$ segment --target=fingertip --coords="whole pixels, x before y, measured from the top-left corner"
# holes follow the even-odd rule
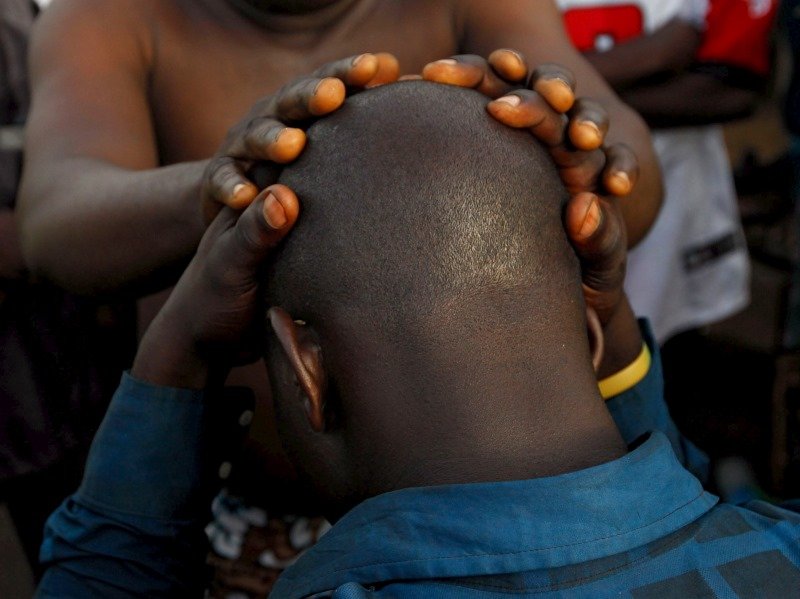
[[[523,104],[523,99],[519,96],[515,94],[510,94],[491,101],[487,103],[487,110],[492,117],[504,125],[514,128],[523,128],[530,125],[528,115]]]
[[[276,163],[283,164],[293,161],[299,156],[305,147],[306,141],[306,135],[304,131],[297,128],[287,127],[280,131],[274,143],[269,146],[269,158]]]
[[[532,88],[544,98],[553,109],[559,112],[564,113],[568,112],[574,105],[576,100],[574,91],[568,82],[558,77],[544,79],[546,78],[538,79]]]
[[[423,68],[422,75],[424,80],[461,87],[473,88],[479,85],[484,78],[485,72],[481,67],[464,62],[460,62],[451,58],[438,60],[428,64]]]
[[[570,203],[570,209],[568,226],[572,239],[577,242],[584,242],[593,236],[599,228],[603,219],[602,210],[598,196],[590,192],[582,192],[573,197]]]
[[[500,108],[511,107],[515,107],[519,106],[522,100],[518,95],[506,95],[491,101],[489,104]]]
[[[375,77],[379,68],[379,60],[374,54],[368,53],[364,53],[353,59],[350,70],[346,76],[346,82],[350,85],[359,87],[363,87]]]
[[[299,213],[299,201],[294,191],[284,184],[273,184],[265,190],[275,198],[281,205],[286,221],[283,226],[287,223],[292,224],[295,222]]]
[[[400,64],[398,60],[393,54],[386,52],[380,52],[375,54],[378,61],[378,66],[377,71],[373,78],[367,85],[367,87],[373,87],[397,81],[400,74]]]
[[[523,81],[527,76],[527,66],[521,55],[516,51],[509,49],[499,49],[494,51],[489,55],[488,60],[494,69],[504,78],[509,81]]]
[[[309,112],[315,116],[321,116],[339,108],[344,101],[346,92],[344,83],[340,79],[333,77],[325,77],[317,85],[309,102]]]
[[[625,196],[631,193],[633,186],[633,182],[630,176],[624,171],[617,171],[610,173],[605,177],[604,184],[608,192],[616,196]]]
[[[272,229],[279,230],[283,228],[287,222],[287,218],[283,207],[272,192],[268,192],[265,197],[262,209],[264,217],[267,223]]]
[[[258,193],[257,189],[250,183],[239,183],[234,186],[230,195],[225,202],[227,206],[235,210],[241,210],[247,207],[254,200]]]
[[[569,130],[569,134],[570,140],[577,149],[585,151],[592,151],[602,146],[604,139],[604,134],[597,124],[588,120],[575,120],[570,123]]]

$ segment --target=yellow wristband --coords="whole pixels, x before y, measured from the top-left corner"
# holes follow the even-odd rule
[[[651,363],[651,355],[649,349],[646,344],[643,344],[642,351],[634,361],[626,367],[618,372],[598,382],[598,384],[601,395],[606,400],[632,388],[644,379],[650,369]]]

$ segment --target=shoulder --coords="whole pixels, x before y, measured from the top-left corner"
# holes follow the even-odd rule
[[[152,53],[153,31],[163,10],[152,0],[54,0],[36,21],[32,39],[32,51],[34,59],[43,52],[48,60],[59,62],[62,57],[77,56],[88,59],[96,60],[128,53],[134,48],[140,56]]]

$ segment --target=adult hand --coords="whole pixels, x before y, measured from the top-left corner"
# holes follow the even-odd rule
[[[272,250],[294,226],[299,214],[299,202],[293,191],[284,185],[276,184],[264,190],[241,214],[230,208],[224,208],[208,228],[193,259],[180,279],[167,302],[149,327],[141,343],[131,372],[136,378],[161,386],[204,389],[212,376],[223,377],[231,366],[258,358],[254,323],[259,311],[258,301],[259,269]]]
[[[609,124],[607,112],[596,102],[585,98],[575,99],[575,78],[569,70],[558,65],[542,65],[529,76],[528,66],[520,53],[503,48],[493,52],[488,59],[473,55],[461,55],[427,64],[423,71],[423,78],[430,81],[473,88],[492,98],[487,107],[490,114],[499,121],[511,127],[528,129],[542,143],[547,147],[559,170],[563,183],[572,194],[590,192],[620,197],[630,194],[638,177],[638,163],[632,151],[622,143],[606,147],[604,143]]]
[[[260,190],[248,173],[255,165],[263,163],[285,164],[294,161],[304,149],[306,140],[305,129],[316,119],[335,111],[342,105],[347,95],[380,84],[395,81],[399,73],[399,63],[393,55],[386,53],[367,53],[329,63],[319,68],[310,76],[296,79],[273,94],[257,102],[246,116],[230,130],[225,140],[205,169],[202,188],[203,212],[207,222],[211,221],[224,206],[237,210],[243,209],[253,201]]]

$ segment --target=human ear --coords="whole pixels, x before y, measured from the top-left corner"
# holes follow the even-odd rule
[[[323,367],[321,349],[311,333],[304,328],[304,324],[296,322],[283,308],[273,307],[268,311],[268,316],[271,326],[294,373],[306,399],[305,411],[309,423],[312,429],[317,432],[322,432],[325,427],[325,409],[324,402],[327,384],[327,376]]]
[[[596,374],[599,370],[602,361],[604,352],[604,336],[601,324],[597,312],[591,307],[586,306],[587,331],[592,359],[592,363]]]

